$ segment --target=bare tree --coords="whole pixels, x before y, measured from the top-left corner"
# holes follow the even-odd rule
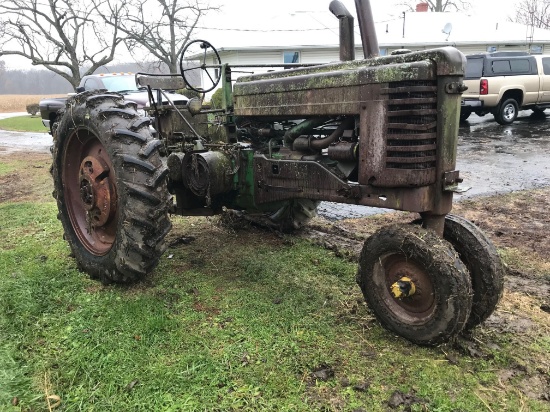
[[[1,0],[0,5],[0,13],[5,25],[5,34],[0,40],[0,56],[17,55],[29,59],[32,65],[39,65],[63,77],[75,88],[79,84],[81,76],[92,73],[98,68],[113,61],[116,47],[123,41],[117,29],[120,14],[113,12],[109,15],[110,25],[106,26],[100,16],[108,0],[101,0],[93,4],[79,0]],[[85,66],[86,72],[80,72]]]
[[[4,87],[6,79],[4,78],[6,77],[5,74],[6,73],[5,62],[1,60],[0,61],[0,90],[5,90],[5,87]]]
[[[550,26],[550,0],[524,0],[517,3],[516,8],[515,22],[534,27],[548,29]]]
[[[219,10],[219,8],[211,5],[205,0],[127,0],[122,3],[118,3],[119,9],[122,13],[122,18],[117,22],[110,21],[104,14],[105,23],[113,25],[118,24],[117,28],[126,35],[126,45],[130,51],[136,51],[143,48],[160,63],[164,63],[172,73],[178,73],[178,59],[183,49],[190,39],[201,18],[211,11]],[[118,11],[114,7],[115,2],[111,0],[112,12]],[[102,0],[93,0],[96,4]]]
[[[468,10],[471,6],[471,2],[464,0],[416,0],[414,1],[409,1],[399,4],[407,7],[411,11],[415,11],[417,3],[428,3],[428,9],[432,12],[440,12],[457,11]]]

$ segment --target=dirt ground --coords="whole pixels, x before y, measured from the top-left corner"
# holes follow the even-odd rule
[[[536,338],[548,339],[550,335],[550,228],[550,215],[547,211],[550,203],[550,186],[540,189],[516,192],[488,197],[470,198],[455,204],[453,212],[470,220],[482,229],[497,247],[506,267],[505,292],[495,312],[476,332],[475,336],[461,344],[466,354],[473,357],[484,356],[484,348],[494,347],[499,334],[505,333],[518,348],[530,346]],[[27,201],[51,201],[51,178],[49,174],[50,156],[46,154],[17,152],[8,154],[0,150],[0,203]],[[401,212],[392,212],[369,217],[331,222],[317,217],[299,234],[347,259],[356,260],[365,239],[381,226],[398,222],[409,222],[417,218],[416,214]],[[520,381],[519,388],[529,397],[550,400],[550,361],[547,355],[537,355],[527,350],[523,355],[518,354],[518,363],[501,372],[501,380],[503,384]],[[18,164],[31,164],[31,167],[17,167]],[[6,169],[2,170],[2,163],[8,164]],[[9,157],[7,162],[1,161]]]

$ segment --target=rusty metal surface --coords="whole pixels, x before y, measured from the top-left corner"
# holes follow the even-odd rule
[[[354,21],[354,18],[344,5],[339,0],[334,0],[329,4],[329,9],[339,20],[340,55],[340,61],[351,61],[355,59]]]
[[[455,164],[459,95],[448,92],[447,83],[459,84],[463,60],[462,54],[445,49],[352,63],[294,70],[280,75],[276,73],[254,76],[237,83],[234,90],[236,114],[244,116],[283,118],[354,115],[359,118],[358,185],[349,184],[339,175],[322,164],[303,165],[289,162],[275,175],[269,172],[268,164],[255,169],[260,189],[257,194],[259,203],[297,197],[352,203],[443,214],[451,210],[452,193],[444,193],[443,174],[454,169]],[[311,132],[305,126],[299,133],[307,134],[296,139],[294,148],[301,150],[313,149],[312,142],[323,140],[306,135]],[[342,156],[348,161],[353,159],[355,148],[339,146],[343,150],[331,149],[335,160]],[[441,76],[441,73],[456,72],[458,76]],[[378,201],[371,195],[376,192],[380,194]]]
[[[361,145],[360,158],[366,160],[360,164],[359,183],[383,187],[408,186],[420,186],[433,184],[436,178],[437,128],[437,88],[433,77],[420,80],[388,83],[388,87],[381,87],[378,96],[367,104],[367,109],[361,113],[361,128],[365,143]],[[372,117],[378,120],[373,122]]]
[[[385,292],[382,296],[386,305],[389,307],[392,312],[407,319],[412,319],[412,323],[421,323],[433,315],[436,305],[436,292],[433,284],[424,266],[424,262],[416,262],[403,253],[389,254],[391,255],[382,256],[374,269],[374,276],[378,276],[384,279]],[[415,293],[408,297],[404,298],[395,298],[389,292],[392,288],[393,284],[403,279],[403,278],[410,279],[414,285]]]
[[[181,75],[177,74],[169,75],[171,74],[158,74],[136,73],[135,77],[136,79],[136,84],[139,86],[145,87],[149,86],[153,89],[176,90],[183,89],[185,88],[185,84]]]
[[[237,79],[234,92],[239,93],[238,91],[243,84],[256,81],[289,77],[339,71],[352,71],[362,67],[372,67],[393,65],[397,65],[422,61],[430,61],[436,64],[436,75],[441,76],[454,75],[463,77],[466,60],[463,54],[454,47],[443,47],[434,49],[427,50],[398,55],[383,56],[372,59],[330,63],[311,67],[255,74],[248,76],[242,76]],[[244,67],[242,66],[231,66],[234,67]],[[413,74],[410,75],[414,78]]]
[[[378,85],[392,81],[396,82],[411,79],[433,79],[435,67],[429,59],[415,62],[395,64],[383,66],[353,66],[347,70],[329,70],[334,67],[326,66],[327,70],[312,72],[307,69],[296,70],[293,77],[284,76],[276,78],[258,76],[258,80],[252,80],[242,83],[236,82],[234,90],[235,114],[239,116],[256,116],[296,118],[303,116],[334,116],[352,114],[359,114],[361,106],[369,100],[365,98],[362,87],[369,85]]]
[[[369,0],[355,0],[356,9],[362,41],[364,57],[369,58],[375,57],[379,55],[379,48],[375,28],[374,20]]]
[[[336,202],[419,212],[430,211],[433,206],[432,202],[434,190],[434,186],[427,186],[416,188],[377,188],[372,186],[347,183],[335,174],[318,162],[298,160],[297,161],[268,159],[261,155],[255,155],[254,160],[254,167],[255,179],[257,183],[255,199],[258,204],[298,198],[326,200]]]
[[[354,142],[339,142],[328,147],[328,158],[339,161],[353,161],[357,159],[357,153],[358,143]]]
[[[201,153],[188,153],[184,158],[182,162],[182,176],[185,184],[195,195],[206,198],[208,204],[212,196],[229,192],[233,187],[233,177],[236,171],[230,156],[220,151],[209,151]]]
[[[76,235],[89,252],[97,256],[102,256],[109,252],[115,239],[118,222],[115,168],[112,163],[107,151],[97,137],[85,131],[77,130],[70,137],[65,154],[62,172],[64,182],[64,194],[68,214]]]

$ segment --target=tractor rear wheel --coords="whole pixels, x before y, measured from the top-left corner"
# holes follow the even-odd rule
[[[361,253],[357,279],[368,305],[384,327],[415,343],[423,345],[435,345],[445,342],[459,334],[468,320],[472,303],[472,290],[469,273],[457,254],[449,243],[432,232],[414,225],[393,225],[379,230],[366,240]]]
[[[155,267],[165,249],[164,238],[171,228],[168,212],[171,200],[165,183],[168,170],[162,163],[159,153],[160,142],[153,138],[149,130],[150,119],[138,115],[135,103],[125,101],[121,95],[102,92],[84,92],[71,99],[55,129],[52,173],[54,181],[54,192],[64,233],[80,268],[104,282],[125,282],[137,280],[145,275]]]

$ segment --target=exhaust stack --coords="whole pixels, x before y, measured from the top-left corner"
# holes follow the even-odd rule
[[[354,18],[344,5],[338,0],[333,0],[329,6],[329,10],[339,19],[340,25],[339,35],[340,39],[340,60],[343,61],[355,60],[354,23]]]
[[[355,2],[358,19],[362,42],[364,57],[369,58],[375,57],[379,55],[379,49],[372,12],[370,4],[370,0],[355,0]]]

